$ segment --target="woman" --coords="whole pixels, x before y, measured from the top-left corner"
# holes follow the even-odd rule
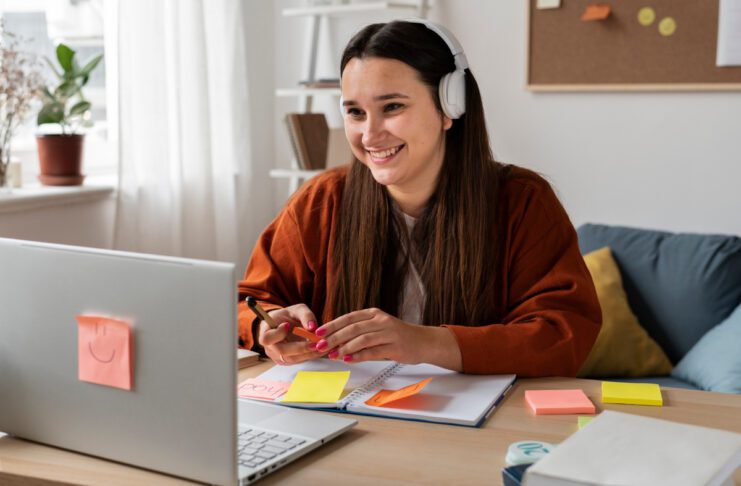
[[[245,346],[260,348],[278,364],[292,364],[325,356],[350,362],[390,359],[405,363],[429,363],[465,373],[515,373],[521,376],[575,376],[598,334],[602,315],[592,282],[580,254],[574,229],[548,183],[532,172],[493,161],[478,87],[457,41],[443,28],[427,22],[394,22],[367,26],[352,38],[341,57],[341,84],[345,131],[355,158],[350,168],[332,169],[306,183],[260,237],[239,287],[241,298],[252,294],[280,325],[272,330],[242,303],[239,312],[240,339]],[[302,326],[323,338],[316,345],[289,333],[292,326]]]

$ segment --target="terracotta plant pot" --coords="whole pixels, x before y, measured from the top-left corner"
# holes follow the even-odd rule
[[[51,134],[37,135],[37,143],[40,166],[39,180],[44,185],[60,186],[81,185],[85,176],[81,174],[82,154],[84,135],[76,134],[69,135]]]

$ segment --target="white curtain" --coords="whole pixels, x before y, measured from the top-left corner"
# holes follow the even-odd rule
[[[255,202],[255,177],[268,175],[255,173],[251,158],[250,121],[244,3],[238,0],[122,0],[117,3],[117,47],[119,183],[120,187],[114,238],[115,249],[244,263],[262,227],[251,223],[247,207],[270,207],[273,203],[264,194]]]

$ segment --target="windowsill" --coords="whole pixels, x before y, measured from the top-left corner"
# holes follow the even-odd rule
[[[99,201],[104,200],[115,195],[117,187],[116,176],[92,176],[86,178],[84,184],[80,186],[43,186],[39,184],[29,185],[19,188],[13,188],[9,194],[0,193],[0,213],[7,213],[25,211],[64,205]]]

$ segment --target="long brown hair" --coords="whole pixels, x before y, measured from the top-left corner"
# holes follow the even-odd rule
[[[501,297],[497,299],[498,272],[500,263],[499,224],[501,217],[499,198],[503,167],[494,161],[488,138],[480,93],[473,75],[466,70],[466,111],[446,132],[445,154],[436,189],[413,230],[408,245],[406,228],[395,212],[386,189],[374,180],[370,170],[356,158],[347,176],[340,209],[338,238],[334,243],[334,263],[337,274],[336,284],[330,290],[330,306],[335,317],[354,310],[376,307],[398,316],[399,297],[410,258],[419,273],[426,292],[422,322],[428,325],[451,324],[478,324],[497,321]],[[437,89],[441,77],[455,69],[453,56],[443,39],[422,24],[397,21],[384,24],[371,24],[351,38],[342,56],[341,73],[352,58],[375,57],[399,60],[414,68],[428,86],[439,111],[440,107]]]

